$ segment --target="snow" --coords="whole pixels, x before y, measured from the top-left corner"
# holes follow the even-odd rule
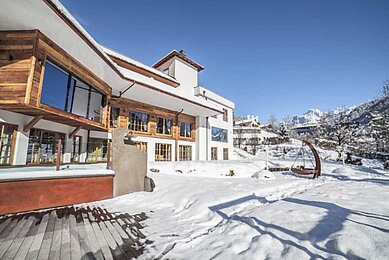
[[[101,176],[107,176],[114,175],[114,171],[105,169],[107,163],[102,163],[98,164],[78,164],[62,166],[60,171],[56,171],[54,166],[38,166],[28,167],[6,168],[0,168],[0,182],[5,181],[10,181],[32,179],[42,179],[65,178],[69,178]]]
[[[389,252],[389,208],[387,204],[389,197],[389,172],[379,167],[370,168],[365,166],[350,166],[334,161],[323,161],[323,175],[315,180],[294,175],[290,172],[272,173],[275,178],[251,178],[254,174],[263,177],[265,164],[263,160],[246,160],[232,161],[166,162],[150,163],[148,175],[156,182],[155,192],[139,192],[96,203],[110,210],[132,213],[145,212],[149,218],[143,223],[146,227],[142,230],[153,243],[147,246],[142,259],[270,259],[310,259],[314,258],[357,259],[386,259]],[[270,156],[271,163],[289,167],[293,161],[288,155],[283,158]],[[231,169],[235,172],[234,176],[227,176]],[[294,149],[299,148],[296,142]]]
[[[129,57],[122,54],[118,52],[104,46],[100,45],[100,46],[104,51],[106,54],[111,55],[123,61],[127,62],[136,66],[137,67],[141,68],[150,72],[158,75],[164,78],[174,82],[179,83],[173,77],[169,76],[162,72],[156,69],[146,65]]]
[[[323,115],[324,113],[318,109],[309,109],[307,112],[302,115],[297,115],[293,117],[292,122],[294,126],[306,126],[317,125],[320,119]]]

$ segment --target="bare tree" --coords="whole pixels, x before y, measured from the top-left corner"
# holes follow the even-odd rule
[[[273,131],[277,129],[277,126],[278,122],[275,116],[274,115],[270,115],[268,119],[268,124],[270,129],[271,128]]]
[[[389,80],[386,80],[383,85],[379,91],[380,95],[383,97],[389,97]]]

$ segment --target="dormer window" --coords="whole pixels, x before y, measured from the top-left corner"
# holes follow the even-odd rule
[[[164,70],[163,73],[167,75],[169,75],[169,68],[168,68]]]

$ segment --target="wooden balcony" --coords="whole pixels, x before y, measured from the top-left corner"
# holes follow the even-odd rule
[[[0,31],[0,109],[6,110],[23,114],[34,117],[38,116],[43,119],[64,124],[89,130],[107,131],[109,106],[105,107],[102,115],[101,122],[95,122],[83,117],[40,103],[45,68],[45,64],[47,57],[53,59],[65,68],[88,84],[92,85],[109,99],[111,95],[111,89],[103,80],[99,78],[91,71],[69,55],[62,49],[44,35],[37,30],[32,30],[28,31]]]

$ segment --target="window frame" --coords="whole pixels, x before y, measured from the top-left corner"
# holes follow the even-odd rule
[[[229,150],[228,148],[223,148],[223,160],[229,160],[229,152],[228,154]]]
[[[149,133],[150,129],[149,125],[150,121],[150,114],[148,113],[138,111],[134,110],[135,111],[129,111],[127,119],[127,127],[128,131],[132,131],[138,133]],[[137,114],[143,115],[140,117],[137,118],[139,119],[134,118],[133,129],[130,129],[131,115],[133,112],[135,116]],[[140,120],[139,128],[141,128],[142,129],[144,126],[146,129],[145,131],[143,130],[135,129],[138,127],[136,127],[137,125],[136,120]],[[147,120],[146,123],[144,122],[143,117],[144,115],[147,116]]]
[[[139,151],[140,149],[140,151],[145,153],[147,154],[148,147],[148,143],[143,141],[138,141],[136,142],[135,143],[135,144]]]
[[[211,147],[211,160],[218,160],[218,148],[216,147]]]
[[[110,110],[110,114],[109,121],[110,119],[109,126],[111,128],[117,128],[119,127],[120,119],[120,107],[111,106]],[[113,120],[114,122],[112,115],[113,109],[117,109],[118,111],[116,121],[116,126],[113,125]]]
[[[192,125],[194,124],[187,122],[180,122],[179,136],[182,138],[186,138],[189,139],[193,138],[192,131],[193,130]],[[181,135],[181,125],[184,124],[184,135]],[[190,136],[187,136],[188,132],[187,129],[187,125],[189,125],[189,130],[190,128],[189,135]]]
[[[172,131],[174,123],[174,120],[168,117],[158,116],[156,116],[156,126],[155,130],[157,135],[163,135],[172,136],[173,132],[172,134],[173,131]],[[159,126],[158,128],[159,119],[162,119],[162,133],[158,132]],[[170,133],[166,133],[167,126],[167,122],[170,121]]]
[[[58,109],[62,111],[70,113],[74,115],[79,116],[88,120],[94,122],[102,123],[103,116],[99,116],[99,121],[97,121],[90,119],[90,115],[89,111],[91,103],[91,92],[93,92],[101,95],[101,109],[100,113],[104,113],[104,109],[107,105],[106,101],[107,99],[107,95],[103,93],[97,88],[88,83],[80,77],[65,68],[56,61],[50,57],[47,57],[44,66],[48,64],[59,70],[67,76],[67,85],[66,94],[64,98],[65,103],[63,108],[56,107],[50,104],[42,102],[42,94],[44,90],[42,85],[41,96],[39,100],[39,103]],[[85,116],[73,113],[74,104],[74,100],[76,89],[82,87],[76,86],[77,81],[81,82],[87,86],[87,88],[82,88],[88,92],[87,108]],[[43,74],[43,83],[45,79],[46,70]]]
[[[155,148],[154,157],[155,161],[172,161],[172,145],[167,143],[155,143]],[[163,148],[164,146],[164,150]]]
[[[192,161],[193,159],[193,155],[192,150],[193,150],[191,145],[179,145],[179,161]]]
[[[224,108],[223,109],[223,120],[224,122],[228,122],[228,110]]]

